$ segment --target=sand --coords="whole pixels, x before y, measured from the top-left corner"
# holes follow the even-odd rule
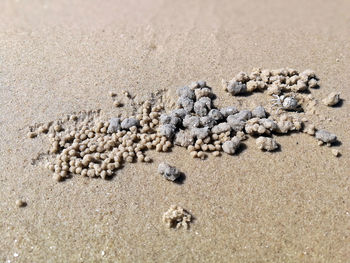
[[[348,262],[350,255],[350,162],[349,107],[350,87],[349,71],[350,57],[350,3],[346,1],[159,1],[83,1],[5,0],[0,2],[0,233],[0,262],[291,262]],[[249,71],[254,67],[273,68],[291,67],[301,70],[312,68],[321,80],[321,89],[311,91],[319,101],[316,114],[309,117],[317,126],[336,133],[341,143],[337,148],[343,156],[333,157],[330,147],[318,146],[313,137],[303,134],[277,137],[282,151],[275,153],[260,152],[251,139],[246,142],[247,148],[236,156],[212,157],[205,161],[192,159],[184,149],[177,147],[170,153],[150,153],[155,162],[150,164],[140,163],[125,166],[112,180],[90,179],[77,176],[60,183],[55,182],[48,171],[40,164],[32,165],[32,159],[48,148],[45,138],[27,139],[28,126],[57,119],[73,112],[100,109],[106,117],[117,113],[109,93],[127,90],[141,99],[160,89],[167,88],[175,94],[175,88],[199,79],[205,79],[219,97],[215,104],[219,106],[237,105],[242,108],[268,104],[269,96],[259,92],[247,97],[233,97],[222,90],[221,79],[230,79],[241,70]],[[162,215],[173,204],[183,207],[195,217],[188,230],[167,228],[162,222]],[[180,185],[169,182],[157,174],[157,166],[162,160],[177,167],[186,174],[186,180]],[[327,107],[320,101],[332,91],[340,92],[344,100],[339,107]],[[18,199],[28,203],[25,207],[15,206]]]

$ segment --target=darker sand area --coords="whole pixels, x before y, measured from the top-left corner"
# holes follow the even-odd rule
[[[85,1],[3,0],[0,6],[0,262],[349,262],[350,254],[350,103],[350,12],[350,1],[165,1]],[[211,156],[206,160],[192,159],[183,148],[175,147],[171,153],[149,152],[154,162],[127,165],[108,181],[77,176],[60,183],[55,182],[49,172],[41,165],[32,165],[31,160],[49,147],[42,136],[31,140],[26,137],[28,126],[57,119],[73,112],[100,109],[104,116],[111,117],[116,111],[108,92],[127,90],[141,99],[160,89],[175,89],[194,80],[205,79],[218,97],[215,103],[219,106],[237,105],[242,108],[268,104],[270,97],[262,92],[243,97],[233,97],[221,89],[221,79],[230,79],[240,71],[250,72],[253,67],[274,68],[290,67],[301,70],[312,68],[321,80],[321,87],[311,92],[319,102],[316,115],[308,117],[316,126],[336,133],[341,143],[337,147],[343,156],[334,158],[329,147],[318,145],[314,138],[302,133],[277,137],[282,150],[274,153],[260,152],[252,138],[245,142],[248,147],[238,155],[215,158]],[[195,218],[189,230],[165,228],[161,217],[173,203],[186,208]],[[157,173],[158,164],[163,161],[173,164],[187,175],[182,185],[168,182]],[[321,100],[332,91],[339,91],[344,99],[341,106],[331,108],[322,104]],[[27,207],[18,208],[15,203],[19,198],[27,201]]]

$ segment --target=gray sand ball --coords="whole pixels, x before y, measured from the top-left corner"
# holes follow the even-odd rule
[[[163,136],[164,136],[168,138],[172,138],[174,136],[176,128],[173,124],[165,124],[159,127],[159,133]]]
[[[207,127],[203,127],[205,128],[192,128],[191,130],[191,134],[197,138],[199,139],[203,139],[207,137],[209,134],[209,128]]]
[[[226,141],[222,146],[223,151],[228,154],[234,154],[240,145],[240,139],[236,137],[233,137],[230,141]]]
[[[319,130],[317,131],[316,131],[315,135],[316,139],[317,139],[325,143],[332,143],[336,141],[337,140],[337,136],[336,135],[329,132],[325,130]]]
[[[194,102],[193,100],[186,97],[180,97],[178,100],[178,105],[188,112],[191,112],[193,109]]]
[[[236,81],[234,82],[230,82],[227,87],[227,91],[233,95],[242,94],[240,93],[245,93],[247,91],[246,84],[241,83],[243,82],[238,82]]]
[[[138,127],[139,125],[139,121],[137,119],[133,118],[127,118],[123,120],[121,124],[121,128],[124,129],[128,129],[134,126]]]
[[[177,168],[173,167],[168,164],[164,162],[163,162],[159,164],[158,168],[158,172],[164,176],[167,180],[174,181],[178,178],[180,177],[180,173]]]
[[[210,117],[217,121],[218,121],[224,118],[224,117],[220,111],[216,109],[212,109],[212,111],[211,109],[208,115]]]
[[[194,112],[200,116],[206,116],[208,112],[208,110],[206,104],[203,102],[197,101],[194,105]]]
[[[120,118],[111,118],[109,122],[109,126],[107,132],[110,133],[115,133],[122,129],[121,128]]]
[[[186,115],[184,119],[183,120],[183,126],[187,128],[195,127],[199,127],[200,123],[200,121],[199,117],[196,116]]]
[[[256,107],[254,110],[253,108],[252,115],[253,117],[260,118],[266,118],[266,112],[264,108],[265,107],[260,106]]]
[[[187,86],[183,87],[181,87],[177,89],[177,95],[180,97],[186,97],[192,100],[195,98],[195,94],[193,90],[192,90]]]
[[[220,111],[225,118],[226,118],[230,115],[231,115],[235,114],[239,112],[237,108],[233,106],[230,106],[220,109]]]
[[[192,135],[190,130],[181,130],[175,134],[174,144],[177,145],[184,147],[186,147],[190,145],[193,145],[194,141],[193,135]]]

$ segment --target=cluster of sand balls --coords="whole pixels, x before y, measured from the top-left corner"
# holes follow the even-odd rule
[[[85,176],[107,178],[111,176],[126,163],[131,163],[135,161],[148,162],[153,161],[144,153],[150,149],[155,149],[158,151],[167,151],[173,144],[165,137],[160,135],[156,132],[159,121],[161,106],[153,106],[147,100],[139,110],[138,114],[134,117],[125,118],[112,118],[111,122],[115,122],[116,119],[120,120],[120,129],[110,132],[111,124],[110,121],[85,122],[80,125],[76,125],[65,128],[60,124],[50,126],[46,124],[39,126],[36,131],[30,131],[28,135],[31,139],[37,135],[44,125],[47,129],[41,132],[45,133],[49,132],[49,136],[51,143],[49,154],[55,157],[48,161],[46,165],[49,170],[53,172],[53,176],[55,180],[60,181],[74,174],[79,174]]]
[[[319,84],[315,72],[309,69],[302,72],[289,68],[284,68],[273,70],[256,68],[258,69],[253,69],[251,73],[240,72],[230,81],[222,81],[223,88],[232,95],[236,95],[244,93],[248,93],[267,90],[268,94],[273,95],[271,94],[279,95],[286,92],[302,92],[307,90],[310,88],[317,88]]]
[[[219,156],[223,152],[230,154],[235,154],[248,135],[258,138],[256,142],[259,149],[267,151],[272,151],[278,149],[278,144],[272,136],[274,134],[286,134],[292,131],[297,132],[301,132],[306,126],[309,133],[316,132],[310,125],[304,125],[308,120],[302,120],[297,116],[283,114],[272,117],[262,106],[258,106],[252,110],[245,109],[239,110],[234,106],[219,108],[215,107],[213,101],[214,95],[211,88],[207,86],[205,81],[199,81],[178,89],[177,93],[179,97],[178,102],[178,108],[169,113],[160,115],[160,122],[159,133],[169,139],[173,141],[175,145],[187,148],[193,158],[206,158],[207,153],[211,153],[215,156]]]
[[[162,105],[146,101],[138,108],[136,116],[124,117],[114,117],[107,121],[99,121],[99,112],[93,112],[84,120],[78,115],[67,116],[66,122],[62,121],[52,122],[36,126],[28,133],[28,137],[34,138],[39,134],[48,134],[51,143],[46,166],[53,174],[55,180],[60,181],[75,174],[90,177],[100,177],[105,179],[113,175],[127,163],[153,161],[146,155],[146,151],[153,149],[159,152],[165,152],[175,145],[187,148],[191,157],[205,159],[210,152],[213,156],[220,156],[222,152],[232,155],[236,153],[245,139],[249,135],[256,139],[257,147],[264,151],[273,151],[279,148],[273,134],[286,134],[290,132],[304,132],[316,137],[321,144],[325,143],[329,146],[337,140],[337,136],[324,130],[318,130],[305,119],[301,119],[297,116],[285,113],[272,116],[261,105],[251,110],[246,109],[240,110],[233,106],[221,108],[215,107],[214,102],[215,95],[205,81],[198,81],[186,86],[178,88],[178,107],[170,112],[165,112]],[[314,73],[307,72],[297,75],[296,71],[291,70],[286,73],[291,72],[296,76],[306,79],[314,85]],[[245,78],[241,78],[240,85],[246,85],[251,77],[240,73],[239,76],[248,76]],[[261,81],[264,71],[257,71],[260,75]],[[281,76],[276,73],[271,73],[271,76]],[[298,85],[299,78],[294,84]],[[66,125],[69,121],[73,125]]]
[[[248,73],[244,72],[239,72],[232,80],[228,81],[222,80],[222,88],[234,96],[256,92],[263,92],[265,91],[270,95],[275,97],[280,96],[277,103],[281,109],[294,110],[301,110],[312,114],[316,114],[315,107],[317,102],[311,94],[308,94],[310,88],[314,89],[319,87],[319,80],[313,70],[308,69],[301,72],[290,68],[284,68],[272,70],[257,68]]]

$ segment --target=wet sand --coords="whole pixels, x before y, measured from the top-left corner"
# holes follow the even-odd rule
[[[277,262],[347,262],[350,257],[350,162],[349,107],[350,87],[349,73],[350,57],[350,3],[346,1],[191,1],[103,1],[15,1],[5,0],[0,3],[0,147],[0,261],[5,262]],[[217,95],[216,106],[236,105],[242,108],[269,104],[270,97],[262,92],[245,97],[233,97],[221,89],[221,78],[230,79],[241,70],[250,72],[253,67],[270,68],[292,67],[301,70],[312,68],[321,80],[321,88],[311,92],[319,101],[317,114],[309,117],[317,126],[336,133],[341,143],[338,147],[343,156],[335,158],[327,146],[320,147],[312,136],[296,134],[276,138],[283,148],[277,153],[263,153],[256,147],[253,139],[248,139],[246,148],[237,156],[211,157],[204,161],[192,159],[184,149],[177,147],[170,153],[149,153],[154,160],[152,164],[138,163],[125,166],[112,180],[90,179],[77,176],[57,184],[43,165],[31,165],[31,159],[48,149],[48,142],[42,136],[31,140],[26,137],[29,125],[58,119],[75,111],[100,109],[106,117],[116,112],[108,92],[127,90],[141,99],[160,89],[166,88],[175,93],[176,87],[187,84],[194,80],[205,79]],[[185,208],[196,217],[189,230],[165,228],[161,217],[173,203]],[[158,165],[162,160],[175,165],[186,174],[186,180],[180,185],[166,181],[157,172]],[[341,107],[325,107],[320,101],[332,91],[339,91],[344,100]],[[24,199],[28,206],[21,208],[16,206],[16,199]]]

